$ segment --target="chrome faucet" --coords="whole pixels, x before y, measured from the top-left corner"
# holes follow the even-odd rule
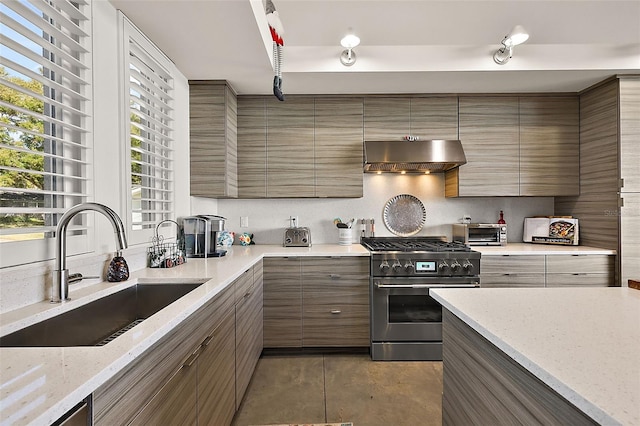
[[[88,202],[79,204],[66,211],[60,219],[57,225],[56,232],[56,267],[53,274],[53,282],[51,292],[51,302],[56,303],[69,299],[68,295],[69,291],[69,272],[66,268],[66,233],[68,225],[75,215],[81,212],[90,211],[95,211],[103,214],[111,223],[115,233],[117,250],[120,251],[128,247],[127,243],[124,226],[119,216],[110,208],[104,205],[97,203]]]

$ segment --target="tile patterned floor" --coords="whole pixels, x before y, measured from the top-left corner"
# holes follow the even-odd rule
[[[260,359],[240,409],[236,415],[233,425],[240,426],[292,423],[353,422],[354,426],[366,426],[441,425],[442,362],[372,362],[368,355],[299,355],[293,356],[266,356]]]

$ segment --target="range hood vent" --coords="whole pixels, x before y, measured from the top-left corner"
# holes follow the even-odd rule
[[[432,173],[443,172],[466,164],[466,158],[460,140],[421,140],[416,141],[364,141],[364,173]]]

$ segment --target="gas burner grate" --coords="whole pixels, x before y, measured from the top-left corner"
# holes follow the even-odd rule
[[[461,242],[448,242],[442,237],[423,237],[406,238],[384,237],[377,238],[364,238],[360,241],[363,246],[371,251],[379,252],[390,251],[417,252],[468,252],[472,250]]]

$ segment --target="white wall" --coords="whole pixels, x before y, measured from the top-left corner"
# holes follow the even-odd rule
[[[508,229],[508,239],[512,242],[522,242],[523,217],[538,215],[553,215],[553,197],[485,197],[452,199],[444,197],[444,178],[443,174],[417,175],[364,174],[364,197],[355,199],[284,199],[240,200],[218,199],[218,214],[227,218],[226,230],[253,233],[257,244],[282,244],[284,229],[289,226],[289,216],[299,216],[299,226],[310,226],[313,244],[338,243],[338,233],[332,219],[339,217],[344,221],[354,218],[373,218],[376,222],[376,236],[393,236],[383,223],[383,209],[386,202],[392,197],[399,194],[410,194],[420,199],[425,207],[427,216],[425,225],[418,236],[441,235],[451,238],[451,224],[456,222],[466,214],[470,215],[473,222],[497,222],[500,210],[504,211]],[[248,216],[249,228],[240,228],[240,216]]]

